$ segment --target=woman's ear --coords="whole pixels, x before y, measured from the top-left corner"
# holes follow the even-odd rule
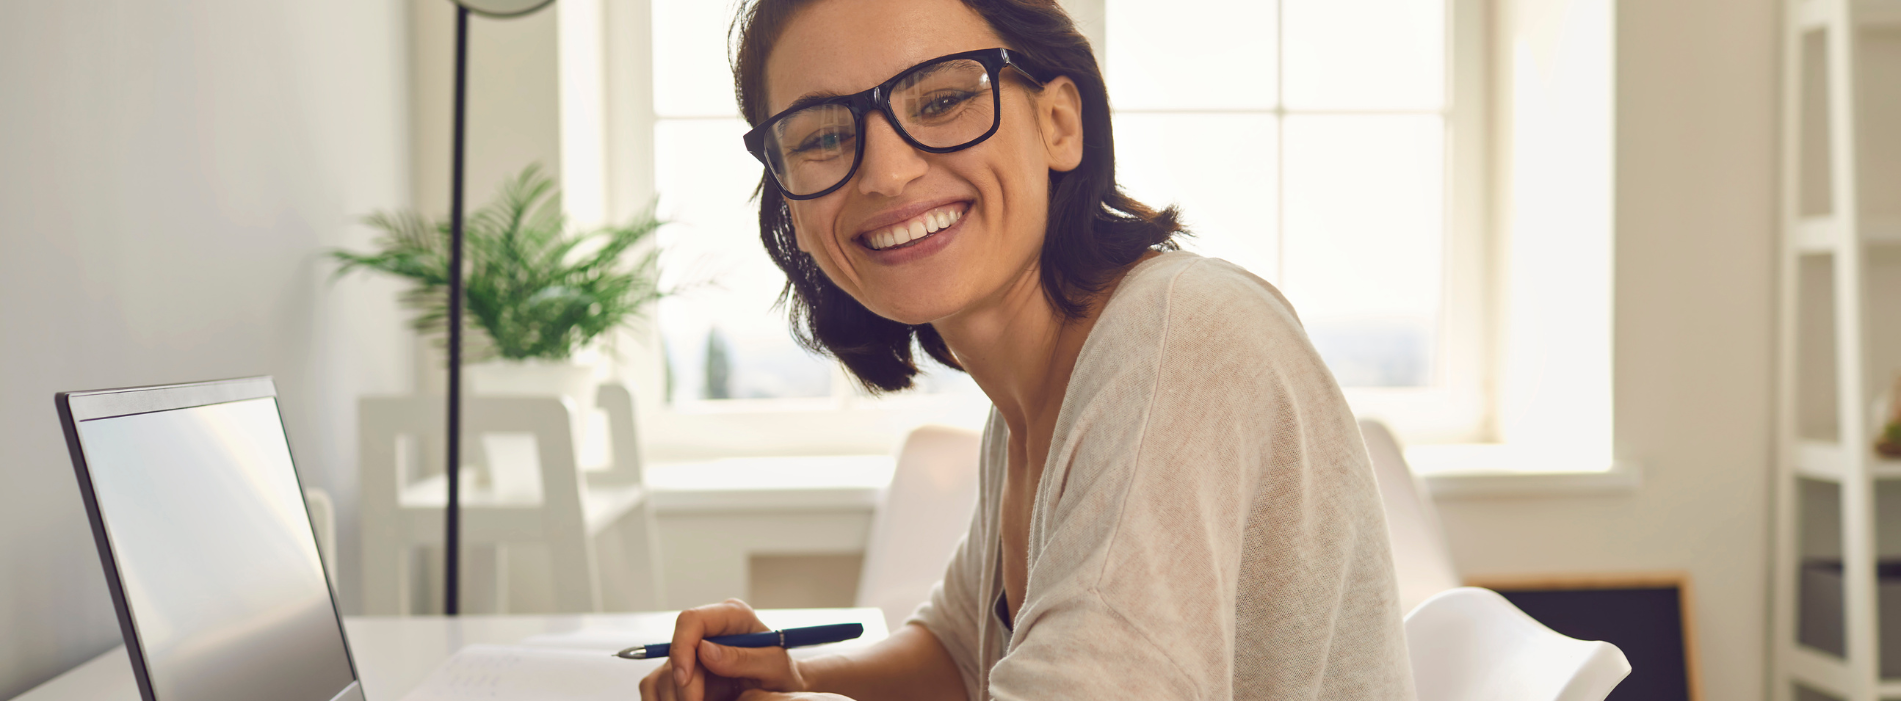
[[[1037,105],[1039,126],[1045,146],[1049,169],[1064,173],[1079,167],[1083,154],[1083,142],[1082,101],[1076,84],[1068,76],[1060,76],[1047,83],[1038,95]]]

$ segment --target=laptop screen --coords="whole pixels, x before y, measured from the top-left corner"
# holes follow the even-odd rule
[[[225,701],[330,701],[349,692],[356,681],[294,469],[275,398],[260,398],[78,421],[75,428],[140,648],[153,694],[160,700]]]

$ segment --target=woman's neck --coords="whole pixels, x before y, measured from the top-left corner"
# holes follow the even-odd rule
[[[1024,436],[1034,427],[1053,427],[1079,354],[1102,309],[1128,269],[1116,272],[1107,286],[1086,302],[1084,316],[1071,320],[1060,313],[1044,294],[1038,269],[1032,266],[988,302],[932,324],[963,367],[991,400],[1013,435]],[[1151,251],[1138,259],[1138,263],[1157,254]]]
[[[1013,434],[1021,437],[1033,426],[1052,424],[1084,341],[1096,315],[1093,308],[1083,319],[1066,319],[1044,295],[1033,269],[998,296],[995,302],[934,324],[955,357],[989,398]]]

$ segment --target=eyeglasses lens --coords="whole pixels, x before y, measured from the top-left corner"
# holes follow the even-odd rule
[[[889,102],[904,134],[923,146],[936,149],[964,147],[989,133],[996,117],[995,94],[987,69],[978,61],[958,59],[925,66],[894,85]],[[825,103],[794,112],[777,122],[769,132],[765,149],[770,167],[782,188],[796,197],[827,190],[850,176],[857,153],[857,124],[848,106]]]

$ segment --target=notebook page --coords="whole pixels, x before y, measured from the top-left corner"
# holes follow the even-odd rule
[[[403,699],[409,701],[621,701],[638,697],[639,680],[659,665],[660,660],[642,661],[623,660],[602,653],[568,649],[486,645],[470,645],[457,652]]]

